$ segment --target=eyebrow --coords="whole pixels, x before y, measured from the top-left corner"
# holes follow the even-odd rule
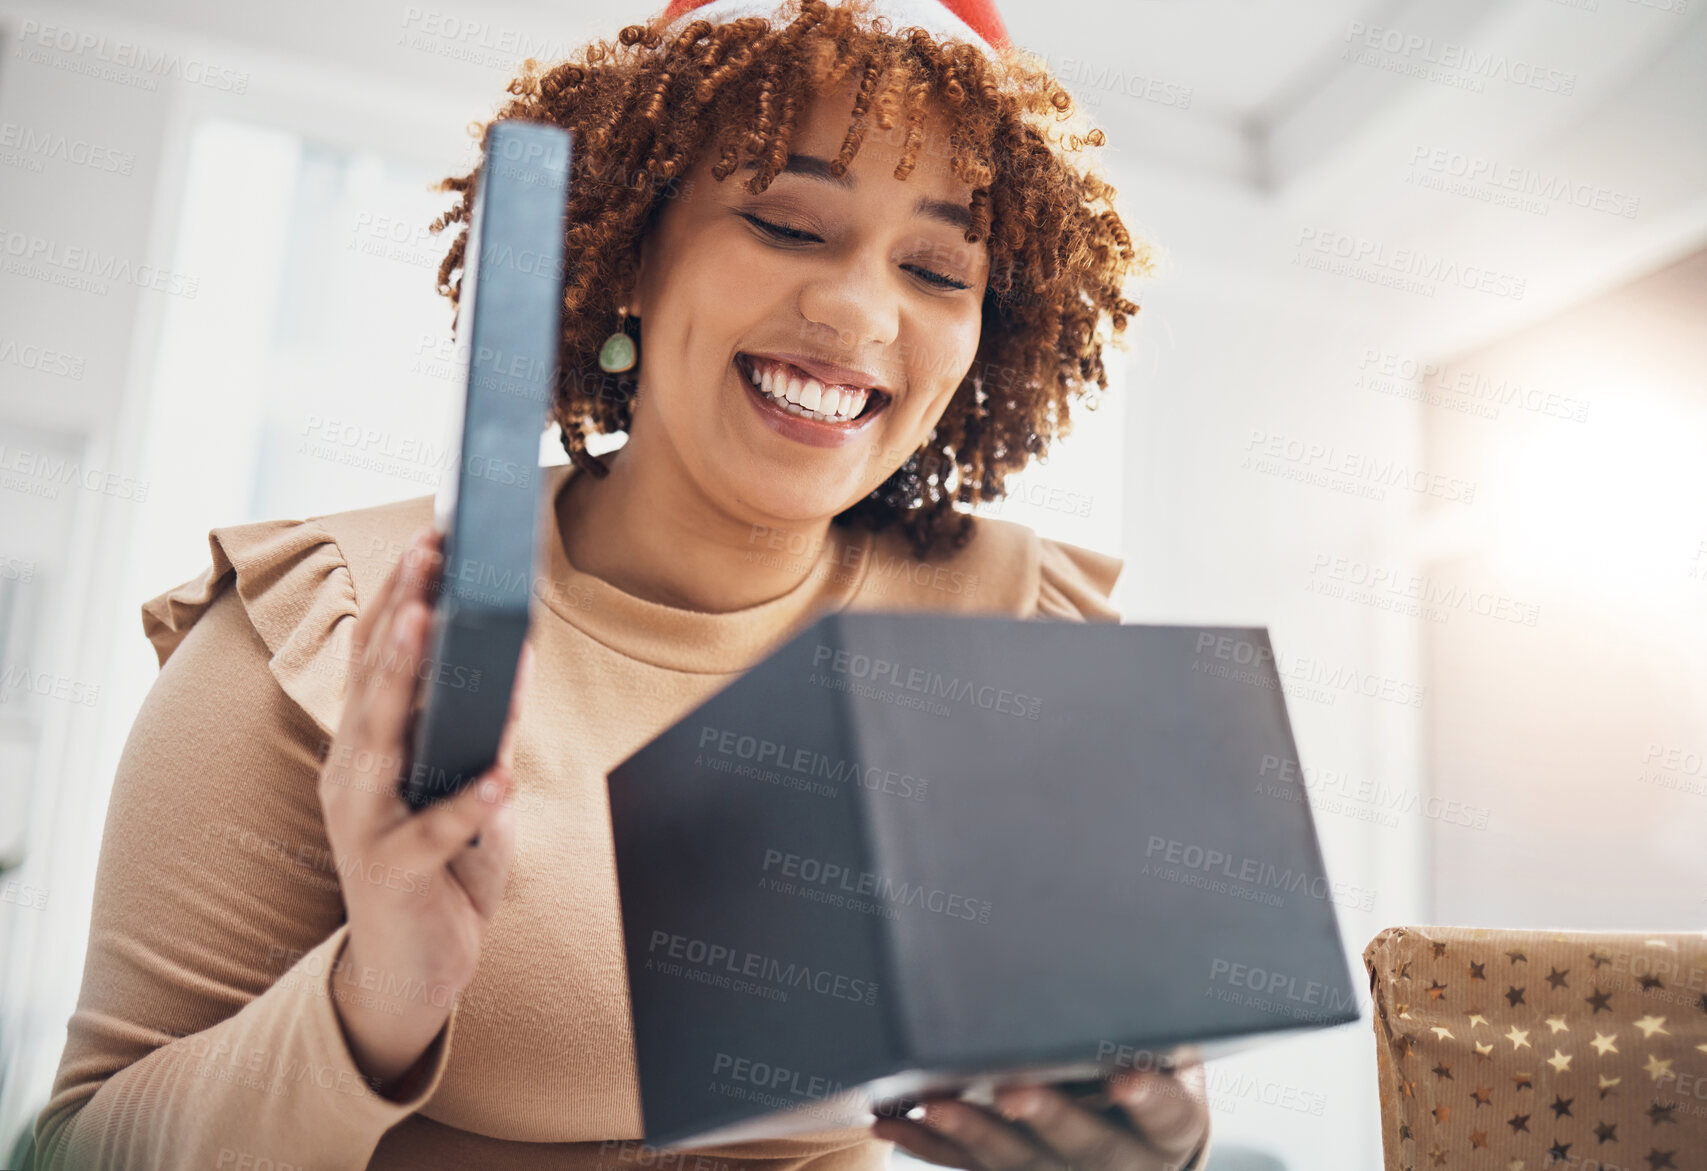
[[[850,192],[856,187],[856,181],[851,174],[834,175],[831,171],[831,161],[815,156],[790,153],[787,158],[781,174],[796,174],[816,180],[830,183]],[[971,226],[970,208],[953,202],[922,197],[915,203],[914,213],[935,219],[964,230]],[[755,159],[743,165],[742,170],[756,170],[760,165]]]

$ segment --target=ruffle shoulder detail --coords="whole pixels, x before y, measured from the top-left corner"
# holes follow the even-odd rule
[[[1038,616],[1072,620],[1121,622],[1122,614],[1112,599],[1114,587],[1124,568],[1124,560],[1108,554],[1048,538],[1038,538],[1040,548],[1036,612]]]
[[[348,647],[358,611],[354,578],[339,545],[318,518],[306,520],[270,520],[211,529],[208,538],[212,562],[200,575],[142,604],[143,631],[155,648],[161,667],[227,585],[233,583],[249,620],[269,651],[269,668],[286,694],[313,719],[327,737],[332,735],[340,715],[348,666]]]

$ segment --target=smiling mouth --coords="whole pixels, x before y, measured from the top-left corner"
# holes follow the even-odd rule
[[[793,365],[738,352],[734,363],[740,373],[756,391],[769,399],[774,406],[787,412],[818,423],[834,425],[863,421],[883,410],[892,397],[881,389],[829,386]]]

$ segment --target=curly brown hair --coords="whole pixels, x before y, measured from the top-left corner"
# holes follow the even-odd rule
[[[777,19],[691,20],[667,40],[656,21],[622,28],[617,43],[592,41],[581,58],[546,67],[528,59],[506,89],[513,96],[493,118],[550,123],[574,132],[565,246],[564,328],[552,406],[569,458],[596,476],[609,471],[585,440],[630,429],[637,374],[607,375],[595,361],[604,339],[619,327],[636,334],[642,324],[618,315],[637,274],[636,247],[666,200],[683,194],[680,178],[710,149],[721,153],[712,174],[720,181],[749,160],[761,163],[747,190],[761,193],[782,169],[794,129],[812,96],[856,77],[857,97],[834,173],[846,168],[873,124],[888,132],[901,120],[907,137],[895,178],[906,178],[926,146],[923,127],[928,107],[943,112],[950,127],[947,166],[973,188],[968,245],[987,237],[990,266],[977,353],[926,443],[898,464],[877,489],[835,517],[833,523],[880,529],[898,521],[920,559],[944,545],[960,548],[974,532],[973,517],[953,505],[1001,500],[1008,478],[1070,432],[1073,403],[1094,410],[1107,386],[1100,322],[1108,314],[1115,339],[1139,307],[1122,294],[1128,276],[1152,272],[1149,248],[1134,241],[1111,205],[1116,189],[1071,162],[1086,147],[1104,144],[1102,131],[1050,133],[1074,114],[1073,98],[1049,74],[1010,50],[993,62],[975,45],[938,41],[921,28],[894,30],[862,0],[833,6],[824,0],[787,0]],[[459,197],[432,229],[463,223],[439,269],[438,290],[457,304],[477,168],[439,184]]]

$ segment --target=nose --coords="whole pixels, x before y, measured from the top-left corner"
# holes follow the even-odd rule
[[[840,349],[851,353],[893,345],[899,333],[899,299],[889,269],[889,258],[863,251],[840,264],[830,266],[807,283],[800,293],[799,310],[809,324],[834,331]]]

